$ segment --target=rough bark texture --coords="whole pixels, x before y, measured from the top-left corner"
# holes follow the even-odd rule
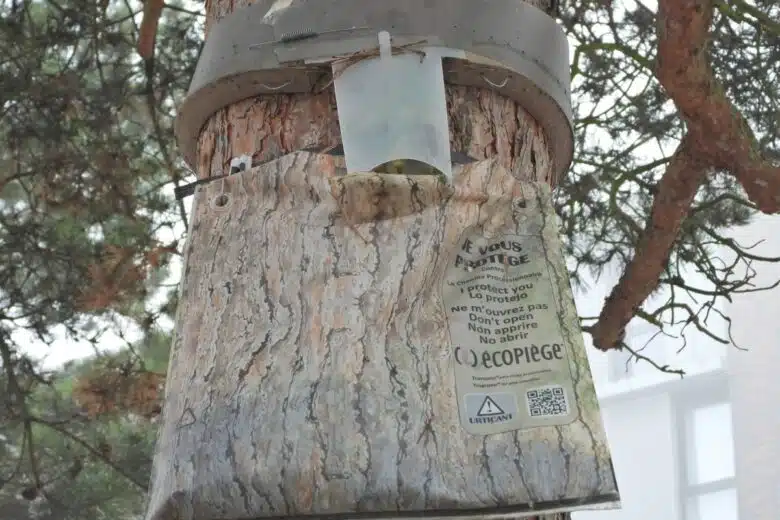
[[[148,519],[222,519],[330,514],[337,511],[394,513],[445,510],[509,514],[512,505],[532,515],[533,508],[614,500],[617,490],[562,257],[553,262],[555,284],[563,295],[567,347],[579,414],[574,423],[487,436],[469,436],[460,427],[449,338],[438,287],[462,232],[476,225],[488,230],[514,227],[513,202],[550,194],[518,181],[495,159],[472,164],[457,172],[455,191],[428,177],[365,175],[343,176],[333,157],[298,152],[200,189],[196,197],[159,444],[156,457]],[[550,166],[542,137],[529,138],[520,154],[523,176],[537,179]],[[532,165],[530,149],[536,149],[537,161]],[[545,234],[556,233],[554,223]]]
[[[343,176],[340,159],[296,150],[340,143],[334,94],[271,96],[245,100],[218,112],[205,127],[199,142],[199,177],[223,174],[232,157],[249,153],[257,161],[270,161],[254,169],[201,187],[196,193],[161,432],[156,454],[147,519],[210,519],[214,520],[353,512],[370,516],[458,510],[461,516],[485,514],[532,515],[535,508],[554,509],[615,499],[617,491],[593,387],[570,296],[564,298],[568,359],[575,386],[578,419],[569,425],[471,437],[460,428],[445,313],[437,291],[446,262],[463,231],[473,226],[494,228],[513,223],[513,200],[542,191],[518,180],[549,182],[553,173],[548,148],[539,125],[514,103],[485,90],[447,86],[452,148],[481,161],[459,171],[454,191],[431,178],[367,175]],[[207,26],[251,1],[206,1]],[[552,267],[558,292],[570,295],[565,267],[560,257]],[[545,520],[568,519],[566,512],[546,515]],[[549,0],[530,2],[549,9]]]
[[[205,177],[222,174],[229,166],[231,158],[246,154],[251,155],[255,161],[265,161],[309,147],[326,147],[341,143],[334,95],[332,90],[316,95],[291,95],[265,96],[245,100],[219,111],[206,125],[199,141],[199,177]],[[527,146],[541,131],[539,125],[512,101],[487,90],[458,86],[446,86],[451,147],[477,160],[496,157],[504,167],[521,175],[531,174],[523,165],[548,160],[546,144]],[[540,167],[533,170],[534,180],[549,182],[553,177],[552,168]]]

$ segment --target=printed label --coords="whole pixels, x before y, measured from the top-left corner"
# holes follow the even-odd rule
[[[511,421],[517,414],[516,395],[509,393],[496,392],[488,394],[482,393],[465,395],[463,404],[469,424],[496,424]]]
[[[480,435],[493,434],[534,427],[569,424],[577,417],[566,343],[563,335],[556,296],[558,289],[553,283],[548,266],[545,246],[540,235],[504,235],[492,238],[467,233],[463,238],[445,273],[442,296],[446,311],[455,370],[456,391],[459,402],[461,424],[468,433]]]

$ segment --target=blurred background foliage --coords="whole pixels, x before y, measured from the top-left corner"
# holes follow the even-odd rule
[[[136,51],[143,2],[136,0],[0,0],[0,439],[0,518],[53,520],[130,519],[141,518],[164,382],[182,246],[186,237],[187,207],[172,197],[173,187],[193,179],[174,146],[172,127],[175,110],[185,94],[202,45],[203,5],[173,0],[165,4],[152,60],[141,60]],[[561,10],[561,19],[570,37],[577,154],[570,175],[564,178],[554,195],[574,283],[581,283],[629,260],[646,221],[658,181],[683,132],[683,124],[653,74],[656,49],[655,4],[574,0]],[[676,325],[750,284],[752,265],[765,261],[723,237],[727,228],[748,223],[755,211],[731,177],[716,172],[699,192],[661,280],[661,287],[705,294],[699,308],[672,315],[667,305],[645,312],[643,318],[661,327]],[[780,7],[771,0],[714,0],[711,63],[726,92],[750,122],[766,156],[780,159]],[[94,345],[94,356],[53,368],[30,353],[32,344],[61,350],[76,342]],[[730,246],[743,269],[713,259],[714,249]],[[685,272],[702,273],[710,282],[707,288],[687,286]]]

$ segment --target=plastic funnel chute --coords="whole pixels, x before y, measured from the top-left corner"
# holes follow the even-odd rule
[[[451,176],[451,166],[448,121],[441,57],[454,55],[458,52],[439,47],[424,47],[417,50],[390,50],[390,34],[383,32],[379,34],[380,57],[366,59],[342,69],[334,67],[334,82],[339,120],[347,170],[351,172],[386,171],[382,167],[388,164],[414,166],[404,172],[403,167],[391,172],[412,174],[433,173]]]

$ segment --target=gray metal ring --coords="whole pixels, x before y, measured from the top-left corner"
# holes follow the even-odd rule
[[[331,59],[377,48],[376,34],[381,30],[390,31],[394,45],[424,42],[463,51],[462,58],[444,58],[444,80],[448,84],[489,88],[517,102],[543,126],[550,147],[556,178],[566,172],[573,157],[573,133],[570,97],[568,43],[564,32],[550,15],[520,0],[413,0],[289,0],[260,0],[226,16],[211,28],[193,77],[188,95],[180,107],[175,124],[176,138],[186,161],[192,167],[196,165],[198,137],[209,118],[220,109],[245,99],[266,94],[312,93],[318,85],[327,84]]]

